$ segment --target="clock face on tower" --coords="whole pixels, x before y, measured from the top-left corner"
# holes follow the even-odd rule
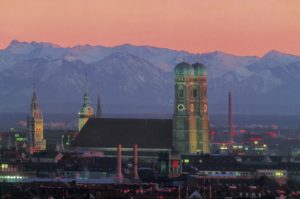
[[[183,110],[184,112],[185,108],[184,104],[178,104],[177,106],[177,110],[182,112]]]

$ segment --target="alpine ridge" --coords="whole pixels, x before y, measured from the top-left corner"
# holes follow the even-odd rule
[[[244,114],[300,114],[300,62],[300,56],[291,55],[273,50],[261,57],[251,56],[237,56],[218,51],[208,53],[198,54],[148,46],[137,46],[126,44],[113,47],[82,45],[71,47],[61,47],[55,44],[40,42],[20,42],[14,39],[8,47],[0,51],[0,112],[27,112],[33,83],[36,83],[41,105],[44,112],[57,113],[61,112],[74,113],[78,112],[82,100],[85,74],[87,74],[89,91],[92,103],[96,105],[98,92],[101,96],[103,113],[154,115],[172,115],[174,86],[173,71],[176,64],[183,61],[187,61],[193,63],[197,61],[203,63],[208,69],[208,98],[210,113],[227,113],[227,94],[230,90],[233,94],[233,112]]]

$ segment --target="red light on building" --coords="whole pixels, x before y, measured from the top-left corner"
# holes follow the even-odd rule
[[[273,139],[277,137],[278,133],[277,135],[277,132],[273,131],[269,132],[267,132],[267,134],[270,138],[274,138]]]
[[[210,131],[210,135],[212,136],[216,136],[214,135],[218,134],[214,131]]]
[[[240,129],[240,133],[242,134],[246,133],[246,130],[244,129]]]
[[[179,168],[179,160],[173,160],[172,163],[172,167],[175,168]]]

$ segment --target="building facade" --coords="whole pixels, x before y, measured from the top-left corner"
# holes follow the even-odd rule
[[[207,100],[207,72],[203,64],[197,63],[191,65],[185,62],[183,62],[175,66],[175,90],[174,103],[173,126],[173,148],[181,153],[210,153],[209,138],[209,124]]]
[[[27,129],[28,127],[27,134],[27,147],[28,151],[30,154],[41,151],[46,149],[46,141],[44,138],[44,126],[43,117],[40,109],[35,91],[33,91],[33,93],[31,105],[31,112],[27,120]]]

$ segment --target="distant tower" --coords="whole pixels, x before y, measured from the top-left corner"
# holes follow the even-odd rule
[[[87,80],[85,80],[85,85],[84,98],[84,102],[80,109],[80,110],[78,114],[79,116],[78,130],[79,132],[88,120],[89,118],[93,117],[93,109],[90,102],[90,98],[87,91]]]
[[[175,95],[174,104],[173,127],[173,144],[175,149],[182,153],[210,153],[209,142],[209,124],[207,102],[207,73],[204,65],[197,63],[192,65],[182,62],[175,67]]]
[[[32,153],[41,151],[46,149],[46,141],[44,138],[43,123],[43,119],[42,114],[40,110],[35,90],[35,88],[34,87],[31,105],[31,112],[28,116],[27,121],[28,132],[27,133],[27,144],[28,152],[32,154]]]
[[[96,112],[97,110],[96,114],[96,118],[101,118],[102,117],[102,113],[100,99],[100,95],[98,92],[97,104],[97,108]]]

